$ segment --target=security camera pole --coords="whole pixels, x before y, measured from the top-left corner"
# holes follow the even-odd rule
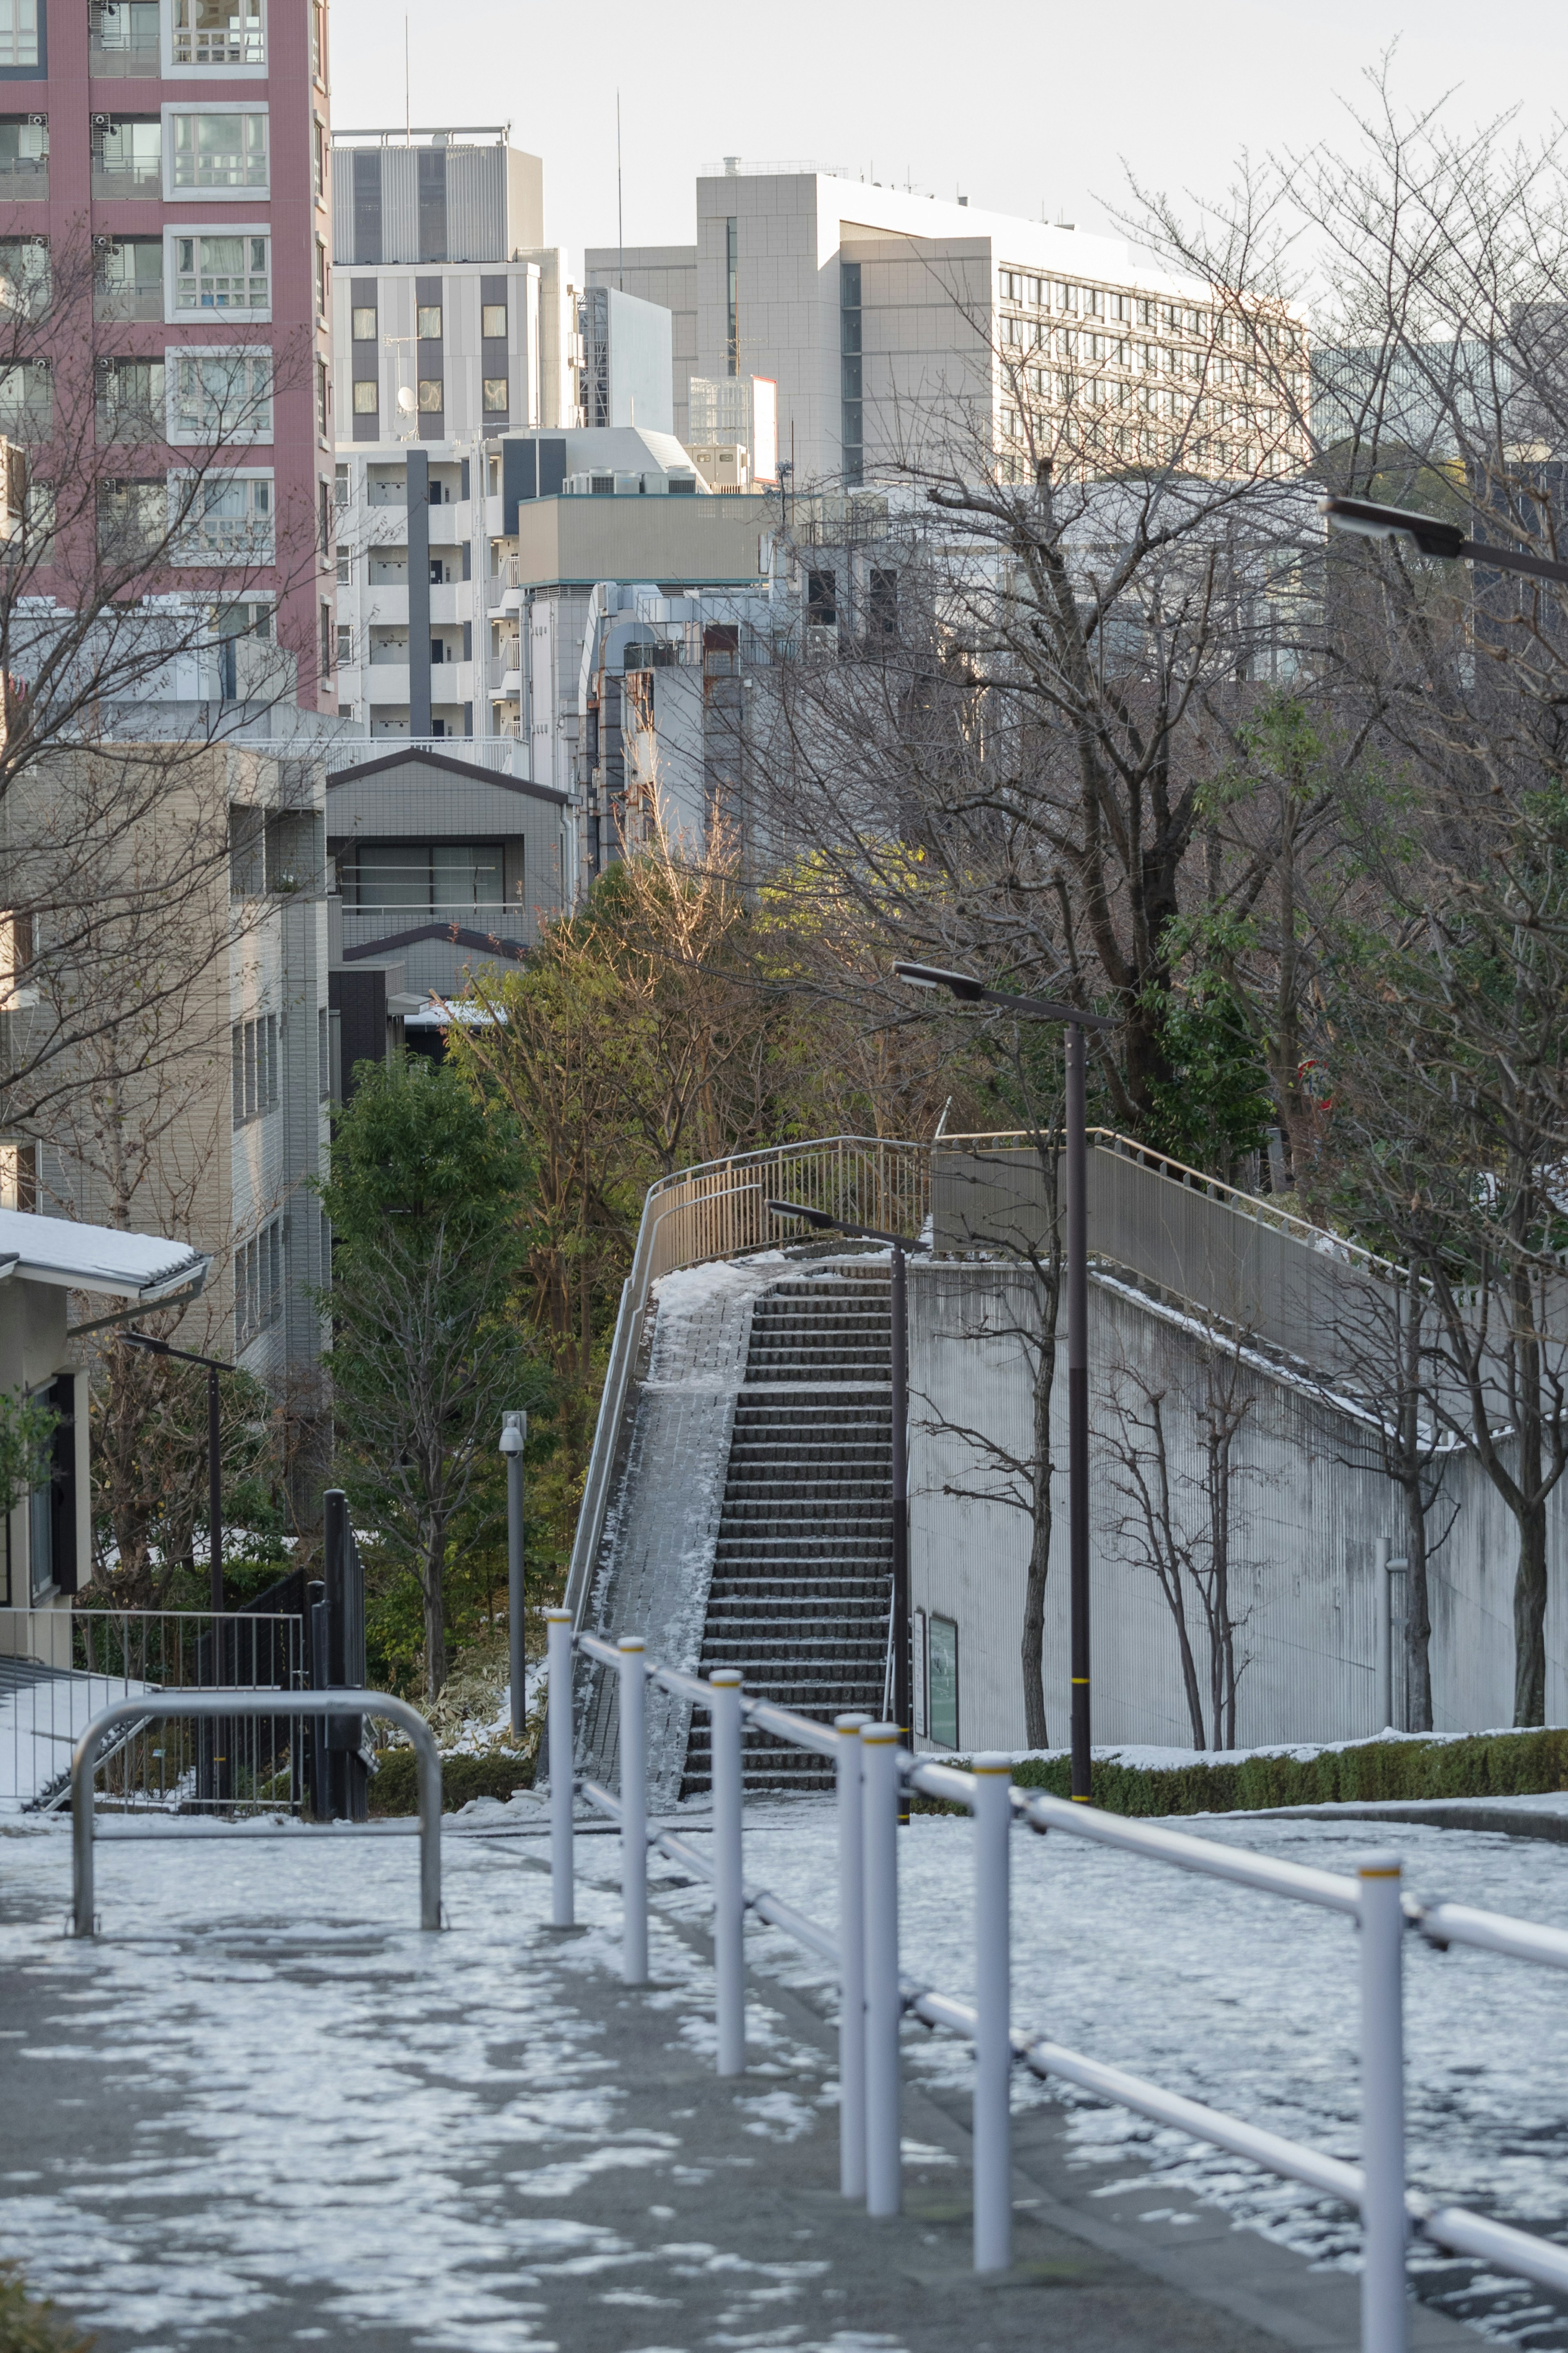
[[[1115,1021],[1052,999],[995,991],[964,973],[901,961],[892,968],[906,983],[924,988],[945,988],[962,1003],[993,1005],[1024,1018],[1058,1023],[1066,1031],[1066,1119],[1068,1330],[1071,1718],[1071,1797],[1075,1801],[1090,1802],[1091,1788],[1089,1467],[1089,1405],[1087,1345],[1087,1159],[1084,1031],[1114,1029]]]
[[[929,1250],[931,1244],[873,1229],[785,1200],[769,1199],[767,1208],[778,1217],[798,1219],[818,1229],[889,1245],[892,1258],[891,1310],[891,1418],[893,1718],[906,1737],[912,1737],[911,1619],[909,1556],[908,1464],[909,1377],[906,1254]]]
[[[527,1436],[527,1413],[520,1409],[503,1410],[500,1450],[507,1461],[508,1483],[509,1598],[509,1630],[511,1734],[520,1745],[526,1733],[526,1690],[523,1452]]]
[[[1445,561],[1462,561],[1568,585],[1568,565],[1499,544],[1478,542],[1468,537],[1458,525],[1419,512],[1344,498],[1326,497],[1320,501],[1320,511],[1335,529],[1374,540],[1402,539],[1409,542],[1421,554]]]

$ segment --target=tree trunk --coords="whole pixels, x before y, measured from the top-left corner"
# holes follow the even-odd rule
[[[1538,1496],[1518,1512],[1520,1549],[1514,1592],[1514,1625],[1516,1657],[1514,1722],[1515,1727],[1542,1726],[1545,1717],[1545,1665],[1544,1622],[1547,1596],[1547,1539],[1545,1498]]]
[[[422,1577],[423,1588],[427,1703],[437,1700],[444,1685],[447,1670],[444,1603],[445,1521],[431,1530]]]

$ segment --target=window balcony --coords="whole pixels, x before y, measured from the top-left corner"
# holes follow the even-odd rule
[[[49,193],[47,157],[6,156],[0,153],[0,203],[47,200]]]
[[[89,53],[89,76],[94,79],[161,79],[163,71],[161,54],[157,47],[104,48],[91,44]]]
[[[138,160],[126,164],[105,163],[95,157],[91,175],[91,195],[95,201],[155,201],[163,198],[162,165],[158,159]]]

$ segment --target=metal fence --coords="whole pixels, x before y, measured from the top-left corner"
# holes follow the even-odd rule
[[[310,1683],[302,1615],[286,1611],[231,1612],[0,1609],[0,1811],[50,1811],[68,1801],[71,1751],[92,1718],[112,1703],[182,1690],[301,1691]],[[111,1809],[232,1814],[300,1810],[305,1787],[299,1722],[289,1715],[173,1719],[150,1712],[121,1723],[101,1758],[100,1803]]]
[[[1568,1932],[1446,1902],[1424,1905],[1404,1890],[1396,1853],[1364,1857],[1354,1878],[1253,1853],[1014,1786],[1007,1758],[979,1757],[968,1771],[917,1758],[900,1747],[898,1727],[842,1715],[831,1729],[745,1694],[739,1672],[722,1670],[707,1681],[647,1660],[640,1637],[612,1644],[574,1631],[567,1610],[548,1612],[552,1915],[557,1927],[574,1921],[574,1799],[578,1793],[621,1827],[624,1978],[640,1985],[647,1976],[647,1851],[653,1844],[712,1885],[718,2073],[744,2072],[744,1917],[748,1909],[830,1961],[839,1980],[840,2189],[877,2216],[897,2213],[901,2200],[900,2023],[906,2013],[973,2044],[973,2248],[976,2271],[1004,2271],[1011,2259],[1011,2069],[1021,2065],[1230,2152],[1359,2211],[1363,2230],[1362,2353],[1405,2353],[1408,2323],[1407,2249],[1412,2235],[1515,2276],[1568,2291],[1568,2248],[1463,2209],[1411,2197],[1405,2187],[1402,1956],[1406,1934],[1568,1971]],[[1360,1995],[1361,2163],[1355,2166],[1166,2090],[1014,2024],[1010,2003],[1010,1842],[1015,1827],[1081,1838],[1136,1858],[1338,1914],[1356,1929]],[[822,1880],[837,1883],[837,1922],[832,1931],[743,1880],[742,1722],[788,1745],[833,1758],[838,1798],[836,1853]],[[973,1920],[975,2000],[968,2004],[903,1978],[899,1963],[898,1815],[908,1788],[964,1808],[974,1820]],[[712,1729],[712,1851],[647,1823],[644,1699],[649,1679],[710,1713]],[[618,1672],[620,1695],[619,1791],[574,1780],[573,1647]]]
[[[646,1197],[631,1271],[623,1289],[574,1541],[565,1599],[576,1619],[586,1599],[607,1507],[626,1406],[652,1286],[660,1277],[681,1268],[798,1240],[801,1229],[767,1210],[769,1198],[788,1198],[854,1222],[916,1236],[925,1222],[930,1200],[930,1146],[904,1142],[841,1136],[742,1155],[683,1170],[653,1185]]]

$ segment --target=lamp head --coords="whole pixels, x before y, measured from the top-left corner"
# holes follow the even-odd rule
[[[940,967],[908,962],[896,962],[893,967],[895,974],[909,984],[924,988],[945,988],[955,997],[965,1002],[984,1002],[987,994],[984,985],[968,975]]]
[[[521,1455],[525,1448],[527,1434],[527,1413],[520,1410],[506,1410],[503,1414],[500,1448],[504,1457],[512,1458]]]
[[[1447,561],[1458,560],[1466,546],[1466,533],[1458,526],[1415,512],[1342,498],[1326,497],[1319,501],[1320,511],[1336,529],[1377,541],[1398,537],[1409,541],[1420,554]]]

